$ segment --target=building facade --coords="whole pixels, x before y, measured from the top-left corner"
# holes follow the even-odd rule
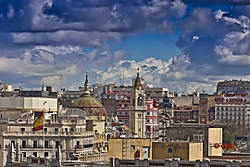
[[[129,126],[132,131],[136,133],[139,138],[145,138],[146,130],[146,115],[147,107],[145,99],[145,93],[142,87],[141,80],[139,76],[139,70],[135,81],[134,86],[131,92],[130,99],[129,113],[130,117],[130,126]]]
[[[241,95],[235,96],[237,95],[224,95],[226,96],[216,97],[215,112],[215,120],[217,120],[223,123],[233,123],[240,126],[242,129],[248,128],[249,124],[249,117],[250,113],[249,108],[249,103],[250,99],[249,96]]]
[[[8,144],[12,144],[14,148],[17,148],[17,143],[20,147],[20,152],[22,153],[22,157],[25,158],[30,155],[43,157],[48,157],[55,156],[55,149],[60,146],[62,154],[62,159],[67,160],[74,159],[86,155],[93,153],[94,135],[94,131],[86,131],[86,121],[84,117],[58,117],[53,114],[49,113],[44,113],[45,117],[44,130],[35,132],[33,130],[33,124],[36,118],[35,114],[31,113],[30,115],[26,115],[22,117],[10,120],[11,119],[1,120],[0,125],[1,129],[0,138],[1,147],[0,156],[3,161],[0,165],[1,166],[6,163],[7,149]]]
[[[237,80],[226,80],[222,82],[220,82],[217,84],[217,88],[216,92],[220,94],[249,94],[250,92],[250,83],[249,81]]]

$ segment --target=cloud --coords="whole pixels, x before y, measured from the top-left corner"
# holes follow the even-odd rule
[[[121,76],[126,78],[126,84],[130,83],[135,74],[138,67],[143,78],[148,82],[185,92],[204,90],[214,91],[215,82],[243,75],[248,78],[250,59],[249,34],[250,16],[249,7],[250,1],[246,0],[182,0],[148,0],[144,1],[138,0],[129,1],[125,0],[71,0],[22,0],[16,1],[0,0],[0,70],[1,76],[12,83],[18,85],[22,79],[30,82],[23,82],[24,86],[40,85],[42,80],[46,84],[61,85],[70,88],[82,85],[86,70],[90,71],[90,78],[93,82],[112,83],[122,83]],[[176,32],[181,34],[176,42],[176,46],[184,53],[164,61],[153,58],[146,58],[138,62],[132,60],[134,55],[127,48],[113,49],[109,42],[121,42],[130,36],[145,32],[162,33]],[[17,79],[11,78],[10,75]]]
[[[179,18],[185,16],[187,6],[179,0],[172,1],[168,0],[163,1],[159,0],[154,0],[142,1],[138,0],[130,1],[119,1],[109,0],[105,2],[98,0],[91,1],[87,0],[76,0],[72,1],[64,0],[54,0],[50,1],[40,0],[35,1],[29,0],[12,1],[2,0],[0,3],[0,25],[1,23],[0,32],[5,33],[9,45],[14,44],[21,46],[34,45],[32,46],[43,45],[52,45],[56,46],[67,45],[94,47],[104,47],[109,40],[120,41],[127,36],[132,34],[149,30],[157,31],[159,30],[163,32],[168,31],[172,31],[173,27],[171,19],[174,17]]]
[[[58,86],[58,77],[63,76],[68,81],[73,81],[67,85],[79,84],[81,82],[78,76],[89,68],[97,67],[102,69],[107,67],[118,61],[131,58],[131,53],[127,50],[123,49],[113,50],[109,45],[109,41],[121,42],[127,37],[142,32],[148,31],[161,32],[172,31],[174,26],[171,20],[173,17],[177,19],[183,17],[186,12],[186,5],[179,0],[167,0],[163,1],[159,0],[152,0],[144,1],[136,0],[132,1],[98,0],[75,0],[71,1],[65,0],[24,0],[16,1],[0,0],[0,47],[1,51],[0,58],[1,62],[0,71],[2,77],[7,79],[5,82],[11,81],[14,85],[20,83],[20,78],[13,82],[13,79],[5,76],[9,75],[14,76],[18,75],[30,81],[30,83],[40,85],[41,80],[49,84],[54,84]],[[29,82],[24,82],[24,86],[29,86]]]
[[[183,52],[189,59],[190,63],[188,67],[194,71],[199,71],[199,73],[203,75],[204,78],[214,78],[211,76],[218,76],[227,78],[227,76],[243,76],[248,78],[248,75],[246,71],[249,71],[249,59],[250,55],[249,40],[249,18],[247,10],[245,15],[243,10],[240,15],[236,15],[233,9],[228,11],[224,11],[220,9],[215,11],[211,8],[198,7],[193,9],[184,21],[182,30],[183,32],[176,43],[176,44]],[[245,6],[242,7],[238,6],[237,9],[245,9]],[[181,73],[178,75],[182,77],[186,74]],[[195,76],[195,73],[191,74]]]
[[[247,75],[247,71],[241,75],[237,75],[244,69],[233,68],[227,72],[219,71],[215,74],[211,72],[214,67],[208,66],[204,66],[203,69],[199,69],[195,68],[187,55],[181,55],[170,58],[168,61],[165,61],[151,57],[152,58],[147,58],[138,62],[131,60],[123,60],[118,62],[106,69],[102,70],[94,68],[90,73],[97,80],[92,79],[92,83],[96,82],[104,84],[115,83],[116,85],[120,85],[124,82],[125,85],[132,85],[132,79],[136,77],[136,70],[139,66],[140,70],[140,75],[144,82],[145,83],[153,84],[156,87],[167,87],[170,91],[174,90],[180,93],[187,93],[200,92],[205,91],[211,93],[215,92],[217,83],[221,81],[235,79],[242,79],[242,75],[245,75],[243,80],[249,80],[250,76]],[[225,61],[230,61],[230,57],[235,56],[230,54],[228,58],[221,59],[221,63],[232,63]],[[249,62],[248,57],[244,57],[247,61],[245,62]],[[235,62],[237,59],[232,61]],[[225,67],[229,68],[228,65]],[[218,70],[217,68],[214,70]],[[210,71],[207,73],[205,72]]]
[[[200,4],[204,5],[213,4],[220,4],[233,5],[237,5],[241,6],[244,5],[249,5],[250,3],[250,1],[248,0],[201,0],[203,1],[197,0],[183,0],[183,2],[193,4]]]
[[[81,47],[63,46],[59,47],[47,46],[38,46],[31,49],[7,51],[0,54],[0,71],[2,78],[6,78],[4,82],[9,82],[16,86],[20,83],[21,80],[28,80],[28,82],[24,82],[22,86],[30,87],[36,84],[38,88],[43,80],[44,84],[53,85],[58,89],[60,87],[58,79],[62,76],[65,79],[64,86],[68,88],[70,84],[71,85],[75,85],[76,88],[81,85],[85,76],[85,72],[90,68],[99,67],[105,68],[120,60],[124,59],[128,59],[130,56],[128,52],[124,50],[115,50],[117,51],[96,49],[88,52],[84,52]],[[5,77],[8,75],[14,77],[18,75],[17,79],[13,82],[13,78]]]
[[[118,85],[122,84],[123,79],[126,86],[132,84],[132,79],[136,77],[136,70],[139,66],[140,70],[140,75],[146,84],[147,83],[154,84],[155,87],[167,87],[171,90],[176,90],[180,93],[184,92],[187,93],[191,93],[195,91],[201,92],[199,91],[205,90],[209,92],[214,92],[216,84],[221,78],[207,79],[209,78],[203,78],[199,71],[194,71],[194,69],[190,69],[189,67],[191,63],[188,57],[184,55],[180,55],[172,58],[167,61],[162,60],[153,58],[148,58],[138,62],[131,60],[126,60],[120,61],[116,63],[112,66],[105,70],[93,69],[91,73],[98,78],[98,82],[100,80],[107,84],[108,83],[115,83]]]

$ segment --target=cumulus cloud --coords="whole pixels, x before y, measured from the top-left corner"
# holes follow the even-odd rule
[[[171,90],[177,90],[179,94],[183,92],[187,93],[191,93],[195,91],[199,92],[203,90],[210,92],[214,92],[216,84],[221,78],[210,80],[207,78],[203,78],[199,71],[193,71],[196,69],[190,69],[189,67],[191,63],[188,57],[184,55],[180,55],[172,58],[167,61],[165,61],[151,57],[138,62],[131,60],[125,60],[117,62],[106,70],[102,70],[94,69],[92,70],[92,74],[93,74],[105,83],[115,83],[118,85],[122,84],[123,80],[125,85],[132,85],[132,79],[136,77],[136,70],[139,66],[140,70],[140,75],[144,82],[145,83],[152,84],[156,87],[167,87]]]
[[[244,75],[247,80],[250,62],[249,32],[250,20],[250,1],[246,0],[150,0],[143,1],[139,0],[128,1],[124,0],[75,0],[71,1],[65,0],[25,0],[15,1],[1,0],[0,5],[0,71],[2,78],[13,83],[15,77],[15,84],[23,80],[29,80],[29,83],[23,82],[26,86],[37,85],[42,81],[46,84],[63,85],[67,87],[77,87],[83,84],[85,71],[91,69],[90,78],[94,82],[108,83],[112,82],[121,83],[121,76],[125,76],[128,85],[136,73],[136,69],[140,67],[142,76],[147,82],[154,83],[159,86],[166,86],[181,92],[208,90],[213,91],[216,82],[220,80],[229,79]],[[134,55],[125,49],[113,49],[109,42],[121,42],[128,37],[137,33],[152,32],[156,33],[163,32],[175,32],[177,27],[180,35],[175,44],[184,53],[178,56],[172,55],[173,57],[166,61],[153,58],[146,58],[138,62],[132,60]]]
[[[72,86],[74,81],[77,84],[82,81],[76,76],[81,74],[89,68],[98,67],[102,69],[107,67],[118,61],[131,58],[131,53],[127,50],[123,49],[113,50],[109,45],[109,41],[121,42],[128,36],[147,31],[162,32],[171,32],[174,28],[172,18],[179,19],[185,15],[187,6],[181,0],[149,0],[145,1],[137,0],[132,1],[98,0],[75,0],[71,1],[65,0],[24,0],[16,1],[0,0],[0,47],[1,51],[0,56],[0,71],[3,80],[9,81],[14,84],[19,83],[21,79],[17,79],[15,83],[8,75],[29,80],[29,82],[23,82],[28,88],[31,84],[40,83],[42,79],[45,83],[58,85],[58,77],[63,76],[68,79],[64,82],[73,81],[67,84]]]
[[[64,86],[69,88],[69,85],[75,85],[75,87],[81,86],[86,72],[88,68],[101,67],[107,67],[120,60],[124,59],[128,59],[130,56],[128,52],[124,50],[118,50],[116,51],[95,49],[91,51],[87,52],[83,51],[81,47],[63,46],[59,47],[47,46],[38,46],[32,49],[28,49],[21,51],[12,51],[2,52],[0,55],[0,69],[1,77],[5,79],[5,82],[9,82],[15,85],[15,86],[19,84],[21,80],[27,79],[29,82],[24,82],[22,86],[29,87],[36,84],[38,88],[42,80],[46,84],[50,85],[54,85],[57,89],[60,88],[61,81],[57,79],[62,77],[61,76],[65,79]],[[17,75],[19,75],[18,79],[14,81],[9,77],[5,77],[8,75],[14,77]]]
[[[245,5],[249,5],[250,3],[250,1],[248,0],[201,0],[203,1],[197,0],[182,0],[186,3],[199,4],[219,4],[234,5],[240,5],[238,6]]]
[[[249,59],[250,55],[249,40],[249,20],[248,11],[244,12],[245,6],[236,6],[227,11],[221,9],[213,11],[213,8],[199,7],[192,9],[190,13],[183,23],[183,32],[176,43],[176,44],[186,55],[191,63],[189,66],[190,69],[197,71],[204,75],[203,78],[212,78],[212,76],[224,76],[226,79],[228,75],[237,75],[248,79],[248,74],[244,71],[249,70]],[[241,14],[237,13],[236,10],[241,9]],[[225,1],[225,3],[234,3],[231,1]],[[190,4],[193,1],[189,1]]]
[[[9,45],[13,44],[32,45],[58,45],[56,46],[71,44],[69,45],[82,46],[101,47],[106,44],[109,40],[119,41],[130,34],[141,32],[148,30],[161,31],[171,31],[173,27],[171,17],[180,18],[185,15],[187,6],[179,0],[163,0],[154,0],[142,1],[138,0],[130,1],[119,1],[109,0],[105,2],[101,0],[90,1],[88,0],[76,0],[72,1],[64,0],[40,0],[34,1],[30,0],[10,1],[4,0],[0,2],[0,25],[1,23],[0,32],[7,33],[6,38],[9,38]]]

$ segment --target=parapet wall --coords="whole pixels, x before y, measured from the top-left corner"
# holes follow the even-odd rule
[[[114,159],[110,159],[111,165],[111,166],[116,167],[250,167],[250,162],[232,161],[210,161],[209,159],[205,159],[202,161],[199,160],[195,161],[180,161],[180,159],[176,158],[175,159],[157,160],[150,160],[146,159],[142,160],[138,159],[134,160],[123,160],[116,158]]]

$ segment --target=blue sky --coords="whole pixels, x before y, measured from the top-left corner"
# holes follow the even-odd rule
[[[131,80],[136,74],[136,69],[140,67],[140,74],[146,83],[152,83],[156,86],[163,86],[173,90],[177,89],[181,92],[206,91],[213,92],[217,82],[230,79],[238,79],[249,80],[250,62],[250,38],[249,34],[250,20],[250,0],[147,0],[143,1],[137,0],[55,0],[0,0],[0,80],[16,87],[23,81],[23,87],[28,89],[40,87],[41,83],[55,86],[57,90],[62,83],[65,88],[70,90],[83,84],[86,71],[89,71],[90,83],[120,83],[122,73],[124,73],[124,81],[127,85],[131,84]]]
[[[168,60],[170,58],[177,55],[181,54],[181,52],[179,48],[175,45],[175,43],[178,39],[178,38],[181,33],[176,32],[174,33],[163,33],[145,32],[147,33],[135,34],[137,35],[127,37],[124,41],[120,42],[110,42],[110,46],[115,50],[124,49],[129,50],[132,56],[131,59],[133,59],[137,61],[140,61],[146,58],[150,57],[154,57],[158,59]]]

